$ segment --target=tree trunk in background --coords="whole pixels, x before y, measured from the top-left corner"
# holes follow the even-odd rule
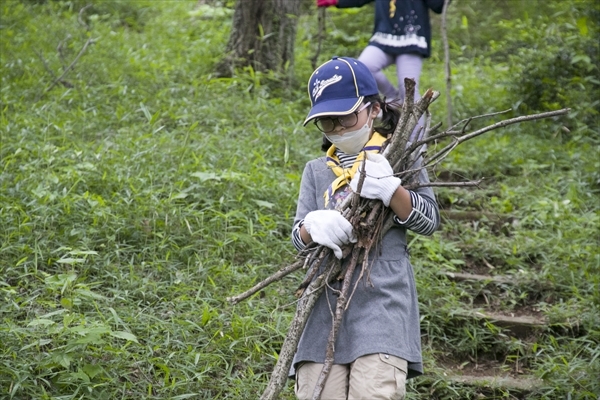
[[[292,72],[294,57],[294,46],[296,34],[297,20],[302,0],[237,0],[235,7],[232,28],[224,57],[216,67],[216,71],[219,76],[232,76],[235,68],[250,66],[256,71]]]

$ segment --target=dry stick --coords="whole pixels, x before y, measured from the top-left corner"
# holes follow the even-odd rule
[[[408,190],[412,190],[411,181],[418,175],[415,173],[411,175],[406,170],[408,165],[413,166],[419,158],[423,156],[424,151],[427,141],[423,140],[428,138],[430,131],[431,119],[431,115],[428,110],[429,105],[439,97],[439,92],[429,89],[419,101],[415,105],[416,115],[421,115],[425,112],[427,116],[424,133],[421,140],[417,140],[417,142],[409,147],[396,163],[393,169],[403,182],[403,187]],[[395,225],[393,212],[388,208],[383,210],[381,228],[377,237],[381,240],[387,232],[390,229]],[[441,122],[434,126],[434,130],[441,126]],[[417,172],[424,168],[422,166],[415,171]],[[415,128],[412,126],[410,131]],[[375,217],[372,214],[370,218]],[[370,221],[374,224],[376,222]]]
[[[366,254],[361,247],[354,247],[352,257],[350,263],[345,272],[341,291],[337,299],[335,316],[328,340],[325,361],[314,390],[312,400],[319,400],[327,378],[333,364],[334,356],[335,343],[341,322],[346,306],[348,298],[348,293],[351,281],[361,253]]]
[[[79,59],[83,54],[89,45],[95,43],[97,39],[90,38],[89,37],[78,54],[68,67],[64,70],[62,74],[53,81],[44,91],[44,93],[46,93],[54,87],[75,65]]]
[[[73,37],[69,34],[67,34],[65,38],[59,42],[56,48],[63,70],[63,71],[66,69],[64,53],[63,54],[64,45],[67,41],[71,39]]]
[[[429,166],[433,165],[434,161],[439,160],[434,164],[437,164],[451,151],[462,142],[471,139],[489,131],[516,123],[558,116],[567,114],[570,110],[568,107],[560,110],[536,114],[517,117],[501,121],[465,135],[458,137],[454,137],[454,141],[430,157],[426,159],[424,164],[429,167]]]
[[[279,354],[278,360],[274,369],[267,387],[259,400],[277,400],[288,378],[288,373],[295,354],[300,337],[303,331],[309,316],[317,300],[325,288],[325,282],[330,274],[337,275],[341,270],[341,263],[337,262],[331,270],[326,270],[319,275],[309,286],[299,301],[296,312],[289,329]]]
[[[433,140],[438,140],[444,138],[452,138],[452,142],[445,147],[424,160],[422,167],[429,170],[433,168],[443,161],[448,154],[461,143],[465,141],[481,135],[489,131],[510,125],[515,123],[558,116],[567,114],[571,109],[566,108],[560,110],[530,115],[517,117],[499,122],[470,133],[457,136],[457,131],[446,131],[434,136],[426,138],[415,144],[428,143]],[[476,116],[464,120],[454,125],[455,126],[465,122],[465,127],[459,132],[464,133],[465,128],[472,120],[484,116]],[[419,170],[404,171],[407,181],[412,177],[416,176]],[[420,186],[418,187],[431,186],[471,186],[469,185],[456,185],[449,183],[445,185],[441,184]],[[407,152],[412,153],[417,146],[413,145],[408,148]],[[487,114],[487,116],[498,115],[510,110]]]
[[[365,229],[367,232],[363,234],[363,238],[368,238],[368,243],[365,247],[365,256],[363,259],[362,267],[360,273],[355,282],[352,292],[348,298],[345,309],[347,309],[356,290],[364,275],[368,268],[368,255],[373,247],[380,243],[382,238],[389,228],[384,231],[385,225],[382,221],[386,221],[387,217],[394,214],[391,214],[390,208],[385,208],[380,214],[380,219],[373,225],[369,225],[364,223],[360,223],[360,227]],[[372,232],[369,232],[369,227],[372,226],[373,228]],[[368,273],[366,277],[370,277]]]
[[[417,175],[423,168],[421,167],[417,168],[414,173],[408,172],[417,165],[423,157],[428,146],[424,143],[416,146],[410,146],[394,167],[394,171],[398,171],[398,174],[403,181],[404,185],[411,183],[419,175]],[[424,134],[422,140],[427,138],[430,131],[431,119],[431,115],[426,108],[424,111],[427,115]],[[431,101],[434,101],[437,97],[433,96]],[[429,94],[429,90],[428,92],[425,94]]]
[[[238,295],[232,297],[228,297],[227,300],[228,301],[235,305],[241,301],[246,299],[264,288],[275,281],[279,280],[284,277],[297,270],[301,269],[304,265],[304,260],[300,259],[292,264],[281,269],[264,280],[260,282],[254,286],[250,289]]]
[[[322,247],[313,252],[311,256],[307,258],[305,265],[309,270],[306,277],[303,281],[299,286],[295,293],[296,297],[300,298],[306,289],[312,281],[316,275],[319,269],[319,267],[323,262],[326,257],[331,255],[331,249],[324,246],[320,246]]]
[[[475,181],[455,182],[439,182],[417,183],[413,183],[403,186],[408,190],[415,190],[419,188],[428,187],[468,187],[479,186],[484,179],[483,178]]]
[[[246,299],[263,289],[272,283],[279,280],[295,271],[307,266],[307,265],[320,264],[327,255],[329,250],[329,249],[324,246],[313,247],[314,242],[310,242],[304,250],[299,253],[300,257],[308,247],[314,249],[304,260],[300,259],[290,265],[279,270],[254,286],[246,291],[236,296],[229,297],[226,299],[234,305]],[[302,291],[296,293],[299,298],[302,293]],[[311,277],[314,277],[316,270],[315,268],[315,273],[311,273]],[[301,284],[301,289],[304,289],[308,284],[303,287]]]
[[[414,79],[405,78],[406,98],[402,108],[401,117],[391,138],[388,145],[384,149],[382,153],[388,160],[395,171],[401,170],[401,162],[408,140],[419,120],[431,103],[437,99],[439,93],[429,89],[417,103],[413,103],[414,99],[414,93],[416,85]],[[369,216],[366,218],[367,224],[373,224],[377,219],[384,205],[379,201],[371,200],[369,204],[370,212]]]
[[[513,110],[512,109],[508,109],[503,111],[490,113],[472,117],[466,118],[456,123],[450,127],[446,130],[440,133],[435,135],[429,136],[423,139],[412,144],[406,151],[410,153],[420,146],[424,144],[433,142],[438,140],[444,138],[458,134],[463,134],[469,124],[472,120],[494,116],[506,113]],[[437,130],[441,126],[441,122],[434,126],[431,130],[432,132]],[[464,124],[460,131],[454,131],[453,129],[462,124]]]
[[[396,147],[394,153],[390,152],[389,155],[384,154],[390,163],[394,171],[398,172],[405,169],[409,155],[408,151],[413,151],[429,141],[421,139],[407,149],[406,146],[408,141],[404,140]],[[403,128],[406,135],[410,135],[416,125],[431,103],[439,97],[439,92],[428,89],[421,99],[416,103],[414,105],[412,109],[414,118]],[[428,134],[427,130],[423,135],[425,139]],[[402,148],[398,146],[402,144]]]
[[[450,58],[450,54],[447,33],[447,11],[450,1],[451,0],[444,0],[442,15],[441,27],[443,44],[444,50],[444,58],[446,81],[446,94],[447,116],[447,120],[448,126],[452,126],[452,112],[451,89],[451,77]]]
[[[489,131],[516,123],[533,120],[558,116],[567,114],[571,109],[566,108],[560,110],[518,117],[498,122],[478,130],[461,136],[456,136],[457,132],[451,131],[446,131],[432,137],[426,138],[416,144],[427,143],[431,141],[449,137],[452,138],[452,142],[436,153],[426,158],[423,163],[422,168],[431,169],[441,163],[449,153],[461,143],[465,141],[481,135]],[[404,174],[407,182],[418,173],[419,169],[415,170],[405,170]],[[418,187],[435,186],[473,186],[468,184],[468,185],[448,183],[447,184],[423,185]],[[469,124],[471,120],[482,116],[467,118],[465,126]],[[417,147],[413,145],[406,150],[410,153]],[[487,115],[496,115],[504,112],[492,113]],[[464,126],[461,132],[464,133]]]
[[[421,99],[413,106],[411,102],[414,100],[415,80],[405,77],[406,99],[402,107],[401,115],[391,139],[385,142],[382,148],[382,153],[388,160],[393,167],[396,160],[400,158],[405,147],[409,137],[421,116],[431,102],[435,101],[440,94],[429,89]],[[340,210],[346,210],[353,199],[353,195],[346,197],[339,207]],[[382,202],[380,202],[372,200],[368,206],[372,209]],[[412,90],[412,96],[409,94]]]
[[[405,87],[405,97],[402,112],[405,116],[406,126],[397,126],[394,135],[390,141],[390,147],[395,146],[395,151],[389,155],[401,154],[405,151],[406,145],[414,128],[418,122],[418,118],[413,114],[414,102],[414,92],[415,94],[416,82],[412,79],[406,78],[404,79]],[[398,135],[399,142],[394,144],[394,136]]]
[[[417,159],[422,159],[426,152],[428,147],[427,144],[422,144],[417,146],[412,150],[410,152],[409,160],[409,165],[414,165]],[[425,121],[425,129],[422,138],[425,139],[430,135],[433,130],[431,129],[432,115],[427,108],[424,113],[426,117]],[[441,126],[441,123],[438,123],[436,126]],[[437,129],[435,126],[433,129]],[[432,101],[436,100],[434,98]]]
[[[521,116],[498,122],[492,125],[480,129],[458,138],[462,142],[471,139],[489,131],[516,123],[533,120],[548,118],[567,114],[570,112],[570,108],[565,108],[559,110],[541,113],[530,115]]]
[[[415,121],[411,121],[414,97],[414,92],[416,84],[414,80],[407,78],[404,81],[406,90],[405,99],[401,111],[401,115],[393,134],[386,145],[382,153],[390,162],[393,167],[395,160],[400,157],[406,146],[409,137],[412,130],[407,128],[407,126],[416,126],[418,119]]]
[[[429,133],[431,133],[435,132],[442,126],[442,122],[439,122],[435,124],[431,129]]]
[[[431,121],[430,113],[427,119],[425,132],[420,139],[406,149],[403,149],[398,159],[389,159],[395,171],[403,171],[405,168],[414,151],[421,148],[425,144],[432,140],[427,140],[429,135],[429,128]],[[415,117],[419,116],[415,122],[415,126],[423,114],[427,113],[428,107],[439,98],[439,92],[428,89],[423,96],[414,106]],[[413,160],[422,155],[420,154],[414,154]]]
[[[360,257],[364,270],[364,265],[367,261],[371,242],[365,246],[365,238],[368,242],[368,238],[359,237],[359,244],[352,247],[352,256],[349,264],[346,268],[343,280],[342,288],[339,292],[336,302],[336,310],[333,319],[328,341],[324,363],[313,392],[313,400],[319,400],[320,398],[327,378],[333,365],[335,348],[340,325],[349,300],[349,287]],[[350,206],[346,211],[346,218],[354,224],[359,222],[359,216],[363,209],[363,207],[368,205],[369,201],[359,198],[366,175],[366,155],[362,162],[362,172],[359,177],[357,188],[357,192],[352,194]],[[357,233],[361,230],[355,230]]]
[[[226,298],[226,300],[234,305],[250,297],[276,281],[280,280],[286,276],[304,267],[314,265],[320,265],[331,250],[324,246],[319,246],[314,248],[314,249],[305,260],[300,259],[292,264],[282,268],[276,272],[246,291],[238,295]],[[303,281],[296,293],[297,297],[301,296],[306,286]],[[348,247],[343,253],[343,258],[349,254],[350,250]],[[316,273],[316,270],[309,275],[313,278]]]
[[[461,143],[492,130],[516,123],[533,120],[558,116],[567,114],[571,109],[566,108],[560,110],[518,117],[493,124],[473,132],[457,137],[458,131],[446,131],[439,134],[422,140],[410,146],[406,151],[410,153],[421,145],[432,141],[450,137],[454,139],[452,143],[428,158],[422,167],[414,170],[406,170],[399,174],[404,180],[404,176],[413,175],[419,172],[423,168],[429,169],[442,161],[448,153]],[[447,182],[403,185],[406,188],[413,189],[423,187],[448,187],[477,186],[482,180],[471,182]],[[457,125],[466,121],[467,125],[473,119],[505,113],[505,111],[469,118],[457,123]],[[464,128],[460,132],[464,132]]]
[[[464,134],[465,129],[472,120],[475,119],[502,114],[510,111],[510,109],[504,111],[491,113],[464,119],[456,123],[445,131],[435,135],[429,136],[428,133],[437,130],[441,125],[441,123],[436,124],[433,128],[429,129],[429,126],[431,122],[431,114],[429,114],[427,122],[426,135],[420,140],[414,143],[406,149],[406,153],[408,154],[409,161],[403,164],[404,160],[403,158],[394,169],[402,172],[400,177],[407,183],[418,174],[417,173],[427,166],[422,166],[416,170],[406,169],[408,165],[412,166],[417,158],[422,156],[425,154],[420,150],[426,145],[432,142],[436,142],[441,139],[453,137],[457,134]],[[464,124],[460,131],[453,131],[452,129],[462,124]],[[400,164],[405,166],[403,172]],[[432,101],[438,97],[436,96]],[[426,185],[418,187],[425,187]],[[435,93],[439,96],[438,92]]]

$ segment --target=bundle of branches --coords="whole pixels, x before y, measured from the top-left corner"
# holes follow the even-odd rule
[[[313,307],[328,283],[340,279],[342,283],[338,296],[323,367],[313,394],[313,400],[319,400],[325,383],[334,361],[334,348],[342,318],[352,296],[351,283],[356,269],[360,266],[359,281],[368,268],[368,254],[380,241],[393,224],[393,212],[380,201],[361,198],[359,193],[366,173],[363,160],[362,174],[359,179],[358,190],[346,198],[338,209],[352,224],[358,239],[357,243],[346,246],[343,250],[343,263],[335,257],[329,248],[312,243],[299,253],[294,263],[281,269],[249,290],[228,300],[235,304],[251,296],[272,283],[301,268],[307,269],[306,277],[296,292],[299,298],[296,312],[283,344],[269,383],[260,400],[277,399],[287,380],[289,371],[299,340]],[[415,82],[411,79],[405,79],[406,96],[401,111],[401,117],[391,138],[385,142],[382,152],[390,163],[396,176],[400,177],[406,189],[415,189],[422,186],[477,186],[481,181],[436,183],[421,183],[417,179],[422,168],[429,170],[435,167],[460,143],[501,127],[520,122],[566,114],[568,109],[504,120],[472,132],[466,132],[472,119],[501,114],[497,113],[474,117],[459,122],[443,132],[438,132],[442,123],[430,128],[431,116],[428,110],[429,105],[439,97],[439,93],[429,89],[418,102],[414,103]],[[451,142],[431,155],[426,154],[427,144],[451,137]],[[409,139],[419,120],[425,113],[426,119],[424,130],[416,135],[422,139],[410,144]]]

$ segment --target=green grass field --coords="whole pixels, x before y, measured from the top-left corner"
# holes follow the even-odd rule
[[[237,306],[228,305],[225,297],[238,294],[294,259],[295,252],[289,238],[303,163],[320,154],[320,133],[301,124],[309,105],[305,90],[316,22],[313,15],[300,18],[294,86],[281,88],[276,75],[244,70],[232,78],[216,78],[211,74],[227,43],[232,9],[197,6],[196,1],[97,2],[80,14],[85,3],[77,1],[6,1],[0,4],[1,85],[0,168],[0,399],[257,399],[265,386],[296,306],[293,293],[302,275],[287,278]],[[592,43],[598,24],[577,2],[540,16],[545,31],[557,35],[552,44],[576,52],[567,64],[586,74],[555,72],[540,82],[526,61],[554,51],[513,19],[486,26],[506,34],[503,46],[488,30],[482,39],[475,36],[488,20],[469,18],[476,4],[467,2],[453,11],[456,23],[451,25],[454,120],[512,108],[506,116],[472,121],[479,128],[497,120],[545,109],[573,108],[569,117],[513,125],[462,144],[432,174],[433,180],[486,178],[478,188],[440,188],[435,190],[445,216],[442,228],[431,237],[410,237],[411,258],[418,282],[426,375],[409,382],[408,399],[597,399],[600,394],[600,166],[598,112],[598,54],[568,43]],[[537,387],[526,391],[500,386],[462,384],[449,376],[464,373],[527,376],[538,381]],[[336,36],[351,12],[331,11],[331,38],[321,55],[322,62],[334,54],[356,56],[365,44],[363,35],[348,43]],[[475,311],[542,318],[546,325],[520,336],[489,320],[468,317]],[[445,91],[442,44],[436,36],[434,57],[426,61],[420,87]],[[462,272],[511,277],[511,283],[458,282],[444,272]],[[537,107],[521,108],[527,81],[540,85]],[[434,121],[447,121],[444,94],[432,107]],[[505,53],[520,40],[522,65]],[[451,216],[468,210],[480,217],[460,219]],[[292,382],[282,397],[293,399]],[[72,69],[67,69],[91,38]]]

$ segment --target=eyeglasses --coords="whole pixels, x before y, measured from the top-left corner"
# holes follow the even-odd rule
[[[368,102],[361,107],[356,111],[350,114],[341,116],[333,117],[329,117],[317,118],[314,122],[316,126],[320,131],[324,133],[328,133],[332,132],[337,124],[345,128],[353,127],[358,121],[358,114],[368,107],[372,103]]]

